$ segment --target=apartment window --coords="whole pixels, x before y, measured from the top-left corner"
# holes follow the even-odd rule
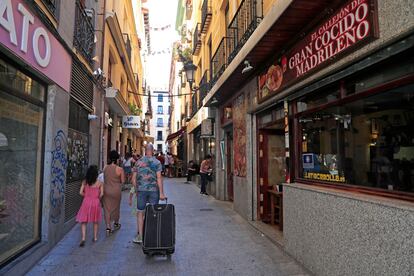
[[[157,141],[162,141],[163,140],[163,136],[162,138],[163,135],[163,132],[161,131],[157,131]]]
[[[163,102],[163,96],[164,95],[160,94],[158,96],[158,102]]]
[[[162,152],[162,144],[157,144],[157,150],[158,152]]]
[[[163,118],[158,118],[157,121],[157,127],[163,127]]]
[[[157,108],[157,114],[163,114],[163,106],[159,105]]]

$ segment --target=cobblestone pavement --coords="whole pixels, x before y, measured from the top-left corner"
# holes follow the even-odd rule
[[[157,275],[307,275],[306,271],[280,249],[260,233],[255,230],[242,218],[232,210],[229,203],[218,201],[211,197],[201,196],[196,186],[191,184],[184,184],[184,179],[165,179],[165,186],[169,202],[176,205],[176,252],[170,259],[159,256],[151,258],[145,256],[139,246],[131,242],[136,232],[136,219],[132,216],[128,201],[128,192],[123,193],[121,212],[121,220],[122,228],[110,237],[105,237],[104,225],[100,225],[100,239],[96,244],[92,243],[92,229],[88,225],[88,238],[85,248],[78,248],[80,236],[80,228],[77,224],[58,244],[55,248],[36,265],[27,275]]]

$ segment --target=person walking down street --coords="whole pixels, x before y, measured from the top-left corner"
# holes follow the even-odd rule
[[[187,169],[187,181],[184,183],[188,183],[192,180],[192,176],[197,174],[197,166],[192,159],[191,161],[190,159]]]
[[[145,148],[145,156],[138,160],[135,167],[132,180],[137,192],[137,215],[138,223],[137,236],[133,240],[134,243],[142,243],[142,239],[145,208],[147,204],[157,204],[160,200],[164,200],[167,198],[164,194],[163,184],[161,172],[162,168],[160,161],[153,156],[154,149],[152,144],[147,144]]]
[[[125,160],[123,162],[123,167],[126,179],[126,183],[131,183],[132,170],[132,166],[133,160],[132,156],[129,152],[128,154],[127,152]]]
[[[77,222],[81,223],[81,238],[80,247],[83,247],[85,245],[86,235],[86,229],[87,223],[92,222],[93,224],[93,242],[97,242],[98,230],[99,224],[102,219],[102,212],[101,207],[100,200],[103,196],[104,192],[103,183],[97,180],[98,176],[98,170],[97,166],[93,165],[88,168],[84,181],[82,183],[80,190],[80,195],[84,197],[80,208],[77,214],[76,219]]]
[[[211,178],[212,168],[212,156],[210,155],[206,155],[205,159],[202,162],[200,166],[201,187],[200,194],[204,195],[208,195],[208,193],[206,191],[206,187],[208,183],[208,182]]]
[[[166,160],[168,160],[169,166],[168,170],[167,171],[167,175],[169,178],[173,177],[173,171],[175,162],[174,158],[171,153],[168,152],[166,156]]]
[[[169,177],[170,165],[169,161],[170,161],[168,157],[168,152],[164,157],[164,168],[165,168],[164,172],[164,176]]]
[[[158,152],[157,158],[160,162],[162,166],[162,175],[165,175],[165,158],[162,152],[160,152],[159,154]]]
[[[111,222],[114,221],[114,230],[118,230],[121,226],[119,222],[120,218],[121,186],[125,181],[125,175],[123,169],[117,165],[119,154],[114,150],[110,152],[109,158],[111,163],[104,168],[104,191],[103,202],[104,212],[106,227],[106,234],[110,235],[113,231],[111,227]]]

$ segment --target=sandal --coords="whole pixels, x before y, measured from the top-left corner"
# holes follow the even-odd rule
[[[121,228],[121,224],[117,223],[114,223],[114,230],[119,230]]]
[[[113,231],[112,230],[111,228],[106,228],[106,234],[107,236],[111,235]]]
[[[84,247],[85,245],[85,240],[82,240],[79,245],[80,247]]]

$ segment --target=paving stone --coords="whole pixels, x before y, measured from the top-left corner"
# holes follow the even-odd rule
[[[78,247],[80,236],[80,226],[76,226],[58,243],[56,247],[27,274],[31,276],[42,275],[177,275],[294,275],[302,274],[307,275],[306,271],[284,252],[251,226],[231,209],[231,204],[215,200],[211,197],[200,196],[197,188],[193,185],[183,184],[181,179],[165,179],[165,188],[170,202],[176,205],[176,252],[171,258],[161,257],[148,258],[143,254],[140,246],[131,242],[136,232],[136,218],[131,215],[131,211],[128,205],[128,193],[124,191],[121,207],[121,220],[122,228],[109,237],[105,236],[103,223],[100,227],[99,239],[97,243],[92,243],[92,230],[88,227],[88,236],[86,245],[83,249]]]

